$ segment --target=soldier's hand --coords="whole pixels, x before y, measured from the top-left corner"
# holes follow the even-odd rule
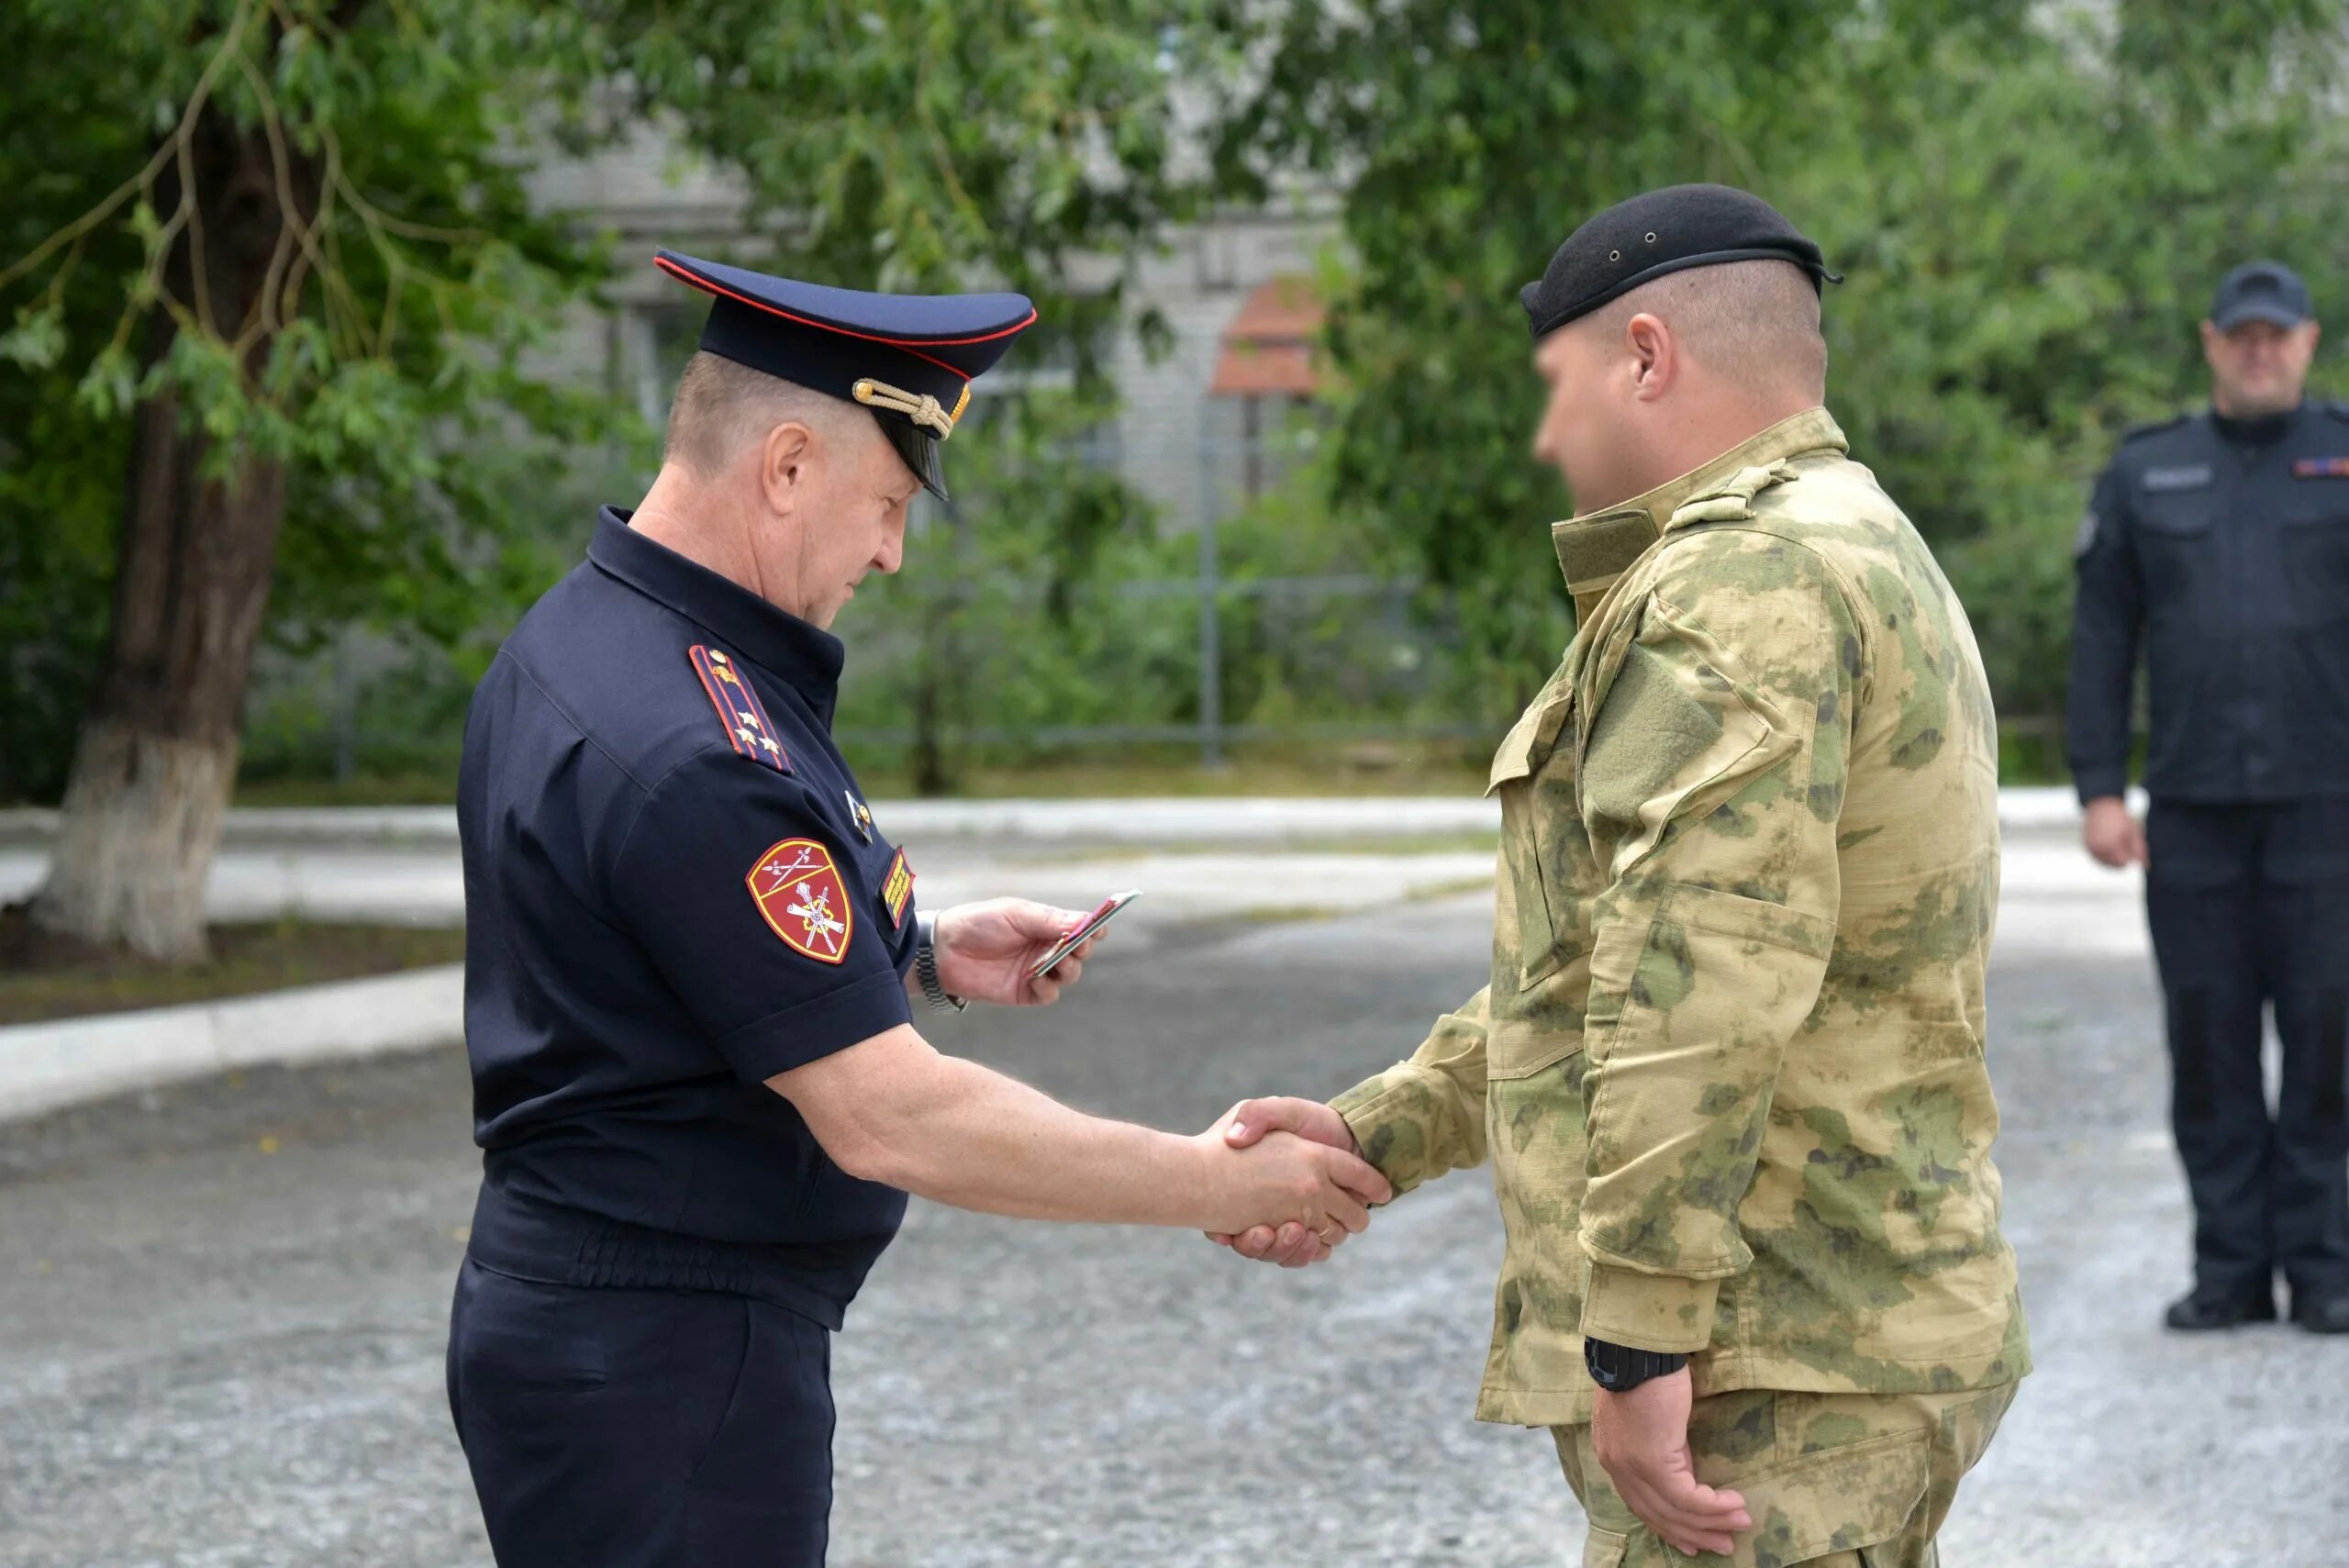
[[[1276,1229],[1296,1222],[1330,1246],[1368,1224],[1370,1207],[1392,1196],[1385,1176],[1356,1156],[1301,1138],[1277,1133],[1246,1148],[1228,1143],[1220,1122],[1194,1140],[1213,1151],[1214,1184],[1206,1214],[1209,1224],[1239,1233],[1257,1225]]]
[[[1741,1495],[1703,1485],[1696,1476],[1687,1431],[1693,1404],[1693,1379],[1687,1368],[1676,1373],[1650,1380],[1625,1393],[1597,1392],[1592,1428],[1593,1445],[1600,1465],[1632,1512],[1667,1544],[1687,1556],[1708,1551],[1729,1555],[1735,1551],[1731,1532],[1752,1527]]]
[[[1362,1151],[1349,1126],[1336,1111],[1321,1102],[1284,1096],[1241,1101],[1219,1124],[1230,1147],[1246,1148],[1271,1131],[1284,1131],[1360,1157]],[[1284,1268],[1300,1268],[1326,1260],[1343,1239],[1342,1232],[1327,1241],[1297,1222],[1276,1227],[1258,1226],[1237,1235],[1208,1232],[1208,1239],[1245,1258],[1277,1263]]]
[[[2121,795],[2100,796],[2086,804],[2083,826],[2083,841],[2091,856],[2105,866],[2116,869],[2149,866],[2149,853],[2143,826],[2133,817]]]
[[[1041,978],[1030,980],[1028,971],[1086,918],[1085,914],[1018,899],[1000,899],[952,906],[938,916],[936,959],[941,984],[952,995],[1002,1006],[1048,1006],[1078,979],[1099,938],[1088,939]]]

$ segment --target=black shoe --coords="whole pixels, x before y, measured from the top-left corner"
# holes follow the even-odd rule
[[[2298,1326],[2310,1332],[2323,1334],[2349,1334],[2349,1285],[2316,1294],[2307,1294],[2296,1290],[2293,1295],[2291,1319]]]
[[[2276,1322],[2277,1315],[2272,1294],[2249,1294],[2208,1292],[2199,1289],[2171,1304],[2165,1310],[2164,1321],[2168,1329],[2184,1331],[2202,1331],[2230,1329],[2252,1323]]]

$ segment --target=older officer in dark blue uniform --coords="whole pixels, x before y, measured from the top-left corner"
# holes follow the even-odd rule
[[[864,576],[898,568],[907,506],[923,484],[943,493],[938,450],[966,409],[972,383],[1035,317],[1021,296],[890,297],[806,285],[663,252],[658,265],[716,301],[676,399],[663,466],[639,509],[603,511],[585,561],[532,608],[481,684],[469,716],[459,800],[468,910],[467,1033],[484,1177],[454,1301],[448,1370],[451,1405],[500,1563],[804,1567],[822,1562],[830,1496],[829,1339],[903,1216],[908,1192],[994,1213],[1231,1230],[1295,1221],[1338,1240],[1388,1193],[1376,1171],[1343,1153],[1291,1139],[1254,1158],[1211,1130],[1192,1139],[1082,1116],[1008,1078],[932,1050],[911,1027],[912,1002],[1045,1004],[1081,970],[1081,955],[1039,982],[1027,973],[1075,917],[1009,900],[918,915],[913,868],[881,832],[829,731],[844,650],[824,628]]]
[[[2349,1116],[2344,1116],[2344,1033],[2349,1033],[2349,409],[2302,396],[2319,331],[2301,280],[2279,263],[2255,261],[2228,273],[2200,334],[2214,382],[2211,411],[2132,432],[2097,485],[2080,533],[2067,745],[2093,855],[2107,865],[2143,864],[2173,1058],[2173,1126],[2196,1209],[2194,1289],[2166,1311],[2173,1329],[2221,1329],[2275,1318],[2274,1273],[2287,1277],[2294,1321],[2316,1332],[2349,1332]],[[2144,780],[2153,808],[2142,830],[2125,806],[2133,675],[2141,648],[2148,663],[2151,729]],[[2277,1114],[2270,1118],[2262,1084],[2263,1008],[2272,1004],[2283,1054]]]

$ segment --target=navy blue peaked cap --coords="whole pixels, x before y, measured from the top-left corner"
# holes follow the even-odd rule
[[[1770,205],[1749,193],[1718,184],[1686,184],[1650,191],[1620,203],[1586,220],[1558,248],[1542,277],[1524,285],[1519,295],[1536,339],[1651,281],[1685,269],[1756,259],[1785,261],[1808,272],[1816,287],[1842,279],[1827,269],[1820,248]]]
[[[1016,293],[909,296],[847,290],[775,277],[661,250],[655,264],[668,274],[715,297],[699,348],[757,371],[868,407],[921,484],[943,499],[947,495],[939,451],[970,401],[970,383],[996,362],[1037,316],[1031,300]]]

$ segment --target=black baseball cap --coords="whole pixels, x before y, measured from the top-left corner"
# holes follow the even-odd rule
[[[2308,287],[2295,272],[2279,262],[2260,260],[2239,266],[2225,273],[2216,291],[2210,320],[2221,331],[2230,331],[2249,321],[2263,321],[2283,328],[2297,327],[2313,315]]]

